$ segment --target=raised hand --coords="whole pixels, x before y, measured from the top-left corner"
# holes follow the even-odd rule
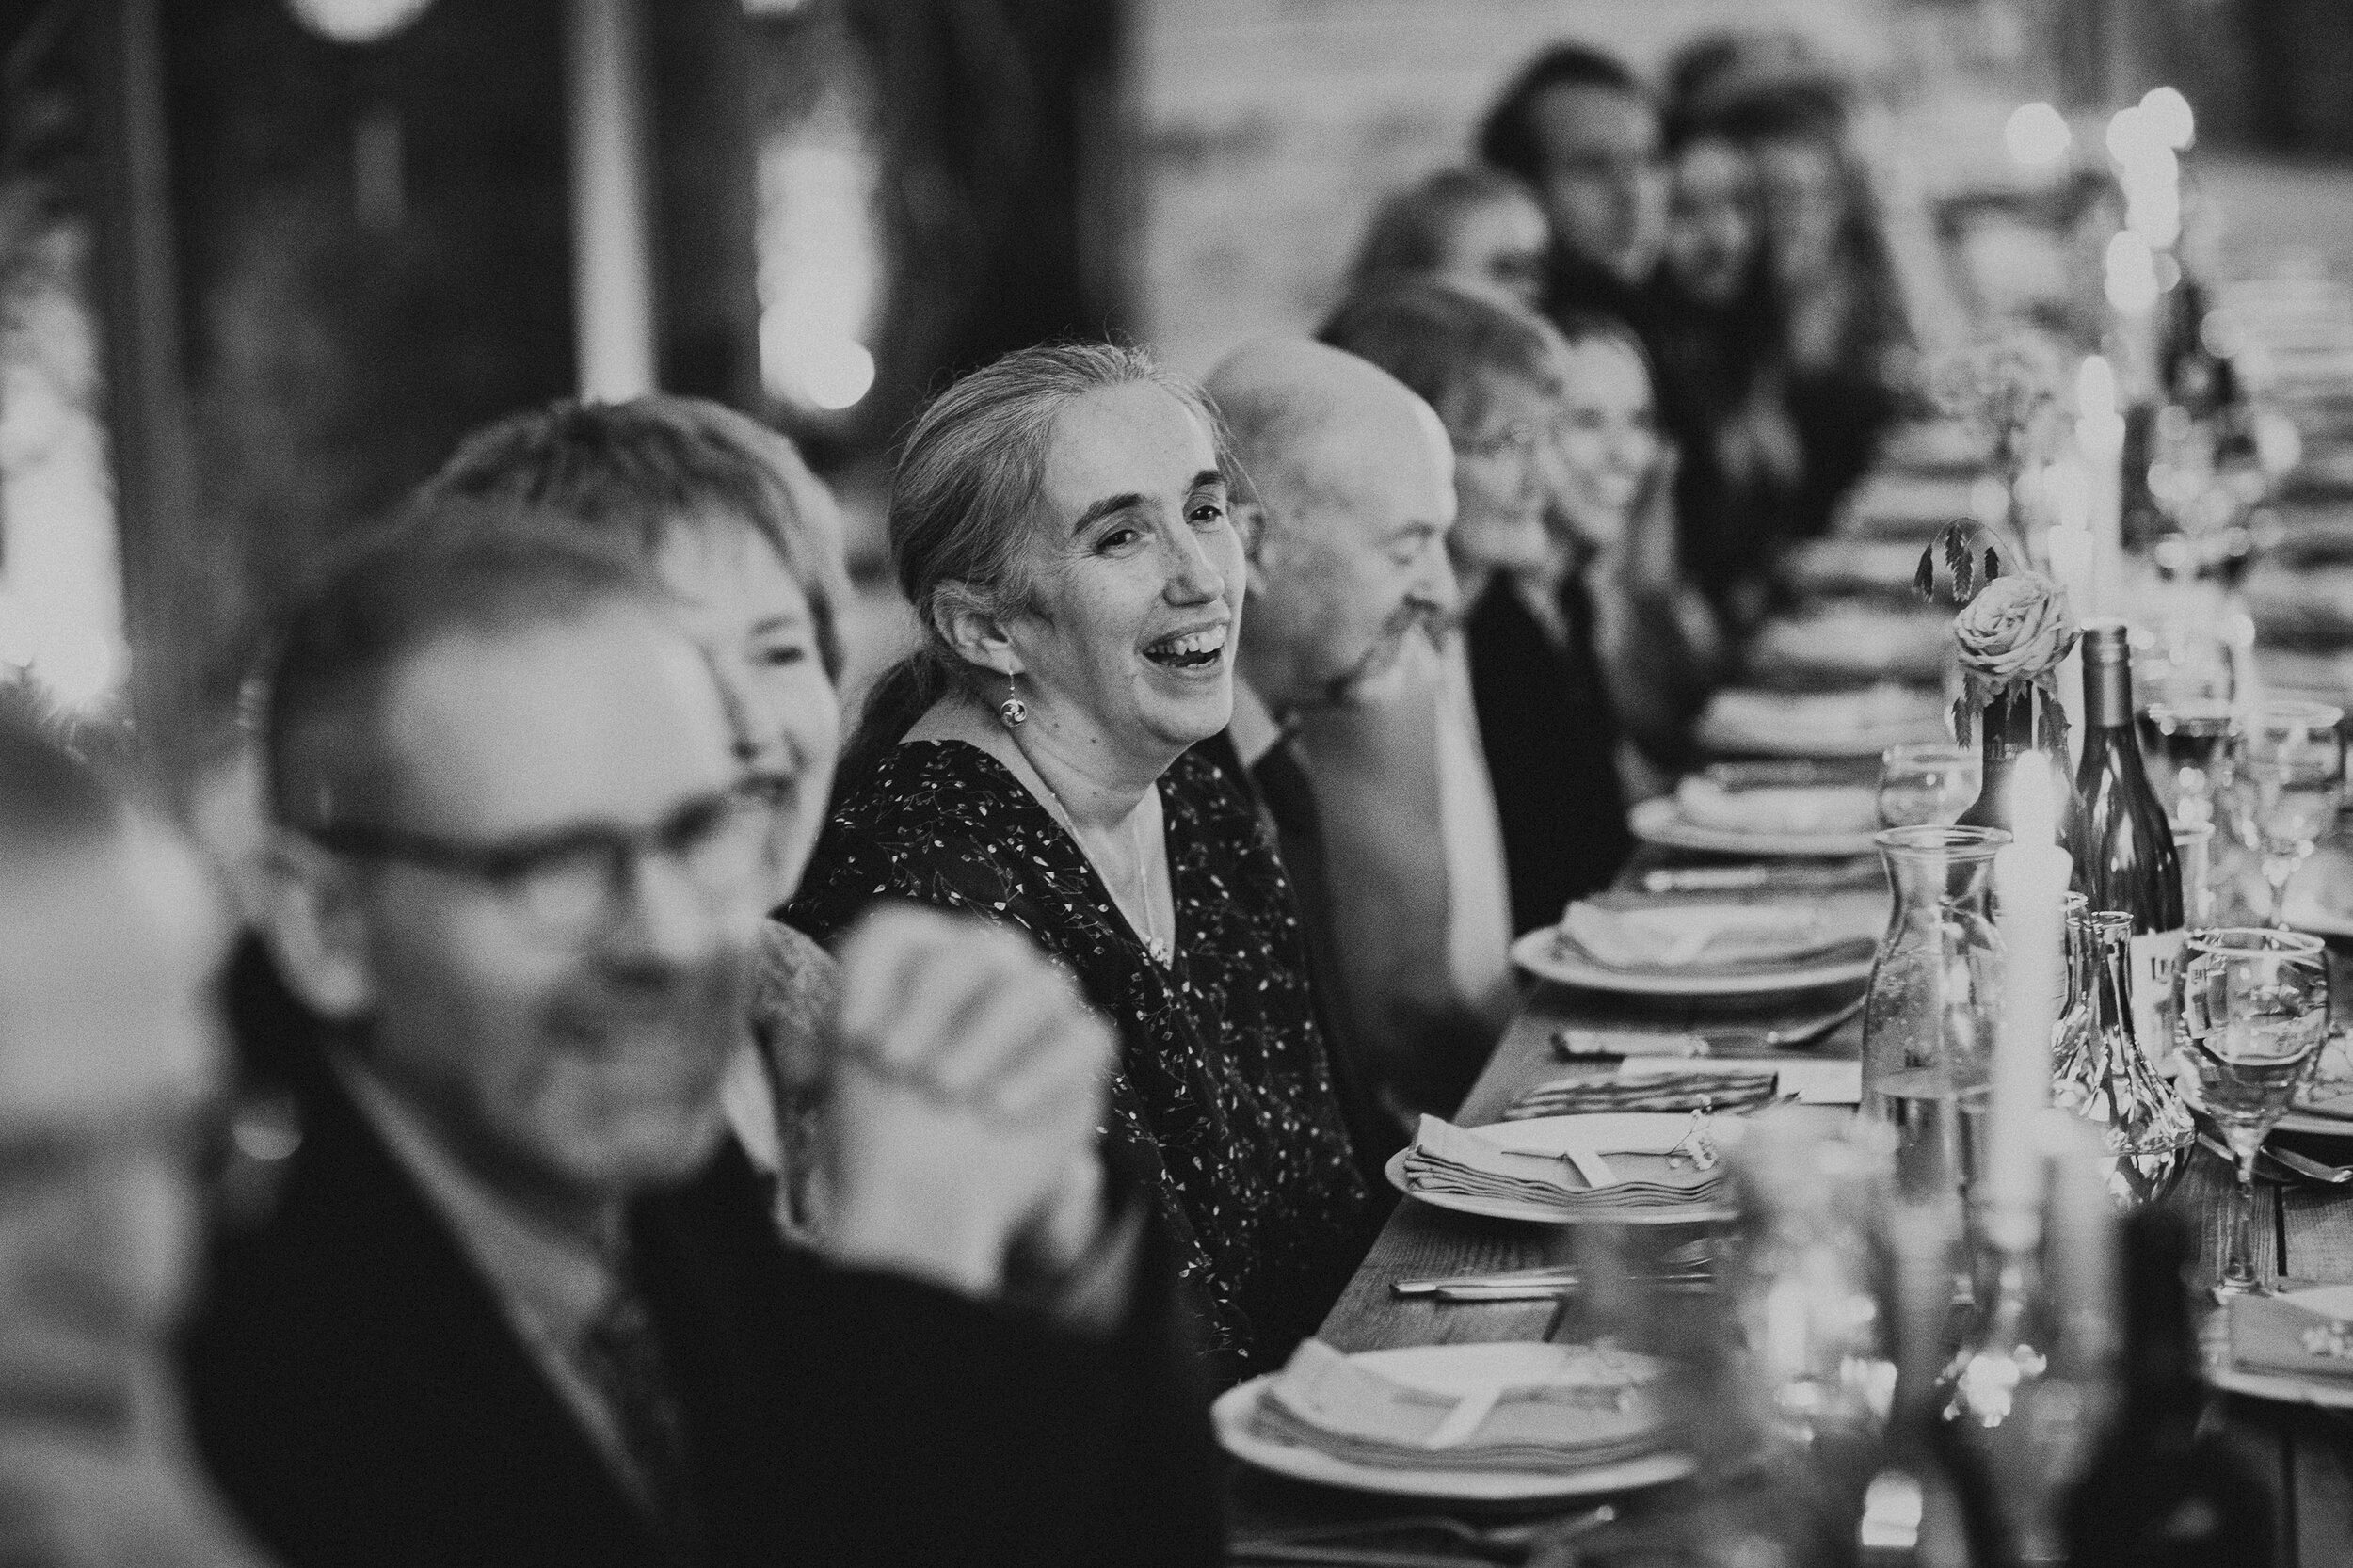
[[[840,951],[842,1000],[828,1065],[831,1092],[821,1155],[832,1182],[833,1211],[821,1243],[837,1261],[908,1273],[977,1295],[993,1295],[1002,1285],[1007,1248],[1027,1230],[1073,1231],[1073,1192],[1092,1192],[1090,1163],[1115,1039],[1066,975],[1016,933],[974,920],[907,907],[878,909],[851,933]]]

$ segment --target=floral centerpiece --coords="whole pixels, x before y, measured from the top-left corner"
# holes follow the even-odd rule
[[[2019,329],[1967,344],[1940,359],[1929,375],[1928,391],[1940,412],[1976,427],[1990,446],[2008,502],[2007,534],[2009,544],[2024,546],[2022,488],[2029,475],[2038,473],[2067,446],[2070,427],[2064,402],[2069,381],[2069,358],[2057,339],[2031,328]]]
[[[2009,756],[2026,748],[2045,750],[2067,776],[2068,725],[2057,689],[2057,669],[2076,642],[2080,632],[2063,587],[2041,573],[2009,569],[2003,540],[1978,523],[1961,521],[1949,524],[1923,553],[1913,584],[1923,597],[1934,601],[1942,584],[1958,608],[1953,630],[1963,681],[1951,716],[1955,740],[1963,743],[1983,734],[1991,746],[1996,734]]]

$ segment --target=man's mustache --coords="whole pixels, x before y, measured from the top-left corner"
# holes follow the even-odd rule
[[[1337,707],[1348,705],[1366,683],[1385,672],[1394,664],[1406,638],[1418,632],[1429,637],[1433,647],[1441,649],[1458,617],[1427,601],[1408,600],[1390,615],[1362,654],[1350,666],[1325,682],[1311,707]]]

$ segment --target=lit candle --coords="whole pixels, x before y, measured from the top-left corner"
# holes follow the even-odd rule
[[[2052,1042],[2063,987],[2064,905],[2073,866],[2069,854],[2057,844],[2057,787],[2041,755],[2030,752],[2016,761],[2009,784],[2014,840],[1994,857],[1994,884],[2006,965],[1993,1064],[1984,1172],[1980,1183],[1980,1220],[1989,1241],[2009,1251],[2030,1248],[2040,1236],[2041,1164],[2033,1124],[2049,1101]]]
[[[2125,430],[2118,401],[2118,384],[2114,368],[2105,357],[2093,354],[2086,359],[2078,371],[2075,439],[2085,479],[2085,523],[2093,545],[2082,596],[2073,599],[2073,609],[2080,616],[2113,613],[2108,599],[2116,588],[2121,567],[2121,459]]]
[[[2049,574],[2065,595],[2072,613],[2079,620],[2089,613],[2093,597],[2092,580],[2094,542],[2087,523],[2089,497],[2084,464],[2077,456],[2050,464],[2045,487],[2054,521],[2043,537]],[[2060,703],[2069,722],[2068,740],[2071,764],[2080,761],[2085,733],[2080,649],[2071,649],[2063,660],[2057,679]]]

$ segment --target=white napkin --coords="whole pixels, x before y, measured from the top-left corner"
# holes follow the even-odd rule
[[[1608,1349],[1564,1346],[1548,1376],[1489,1380],[1449,1393],[1416,1386],[1385,1375],[1313,1337],[1301,1343],[1281,1373],[1270,1380],[1252,1417],[1253,1431],[1262,1438],[1321,1451],[1354,1464],[1395,1468],[1505,1471],[1586,1466],[1621,1462],[1656,1449],[1663,1431],[1662,1411],[1647,1391],[1662,1368],[1651,1358]]]
[[[1581,1208],[1671,1207],[1714,1200],[1722,1169],[1670,1168],[1662,1157],[1682,1143],[1693,1127],[1689,1114],[1616,1113],[1543,1118],[1498,1124],[1473,1131],[1424,1113],[1403,1164],[1407,1189],[1535,1204],[1561,1208],[1565,1216]],[[1617,1170],[1602,1156],[1625,1154],[1630,1170]],[[1720,1119],[1711,1129],[1720,1143],[1735,1124]]]
[[[1855,942],[1875,942],[1886,923],[1886,901],[1882,895],[1872,893],[1799,903],[1748,902],[1641,901],[1620,897],[1575,902],[1567,907],[1560,929],[1594,960],[1616,969],[1645,970],[1717,968],[1789,962]]]
[[[1867,753],[1902,742],[1929,742],[1945,740],[1941,697],[1937,694],[1884,682],[1859,691],[1788,693],[1751,688],[1724,688],[1712,696],[1697,726],[1696,738],[1705,749],[1721,752],[1746,752],[1775,756],[1810,755],[1828,749],[1841,755]]]
[[[1687,823],[1719,831],[1744,834],[1857,834],[1874,832],[1878,825],[1875,791],[1858,785],[1775,786],[1730,790],[1705,775],[1692,775],[1680,781],[1675,792],[1676,808]]]

